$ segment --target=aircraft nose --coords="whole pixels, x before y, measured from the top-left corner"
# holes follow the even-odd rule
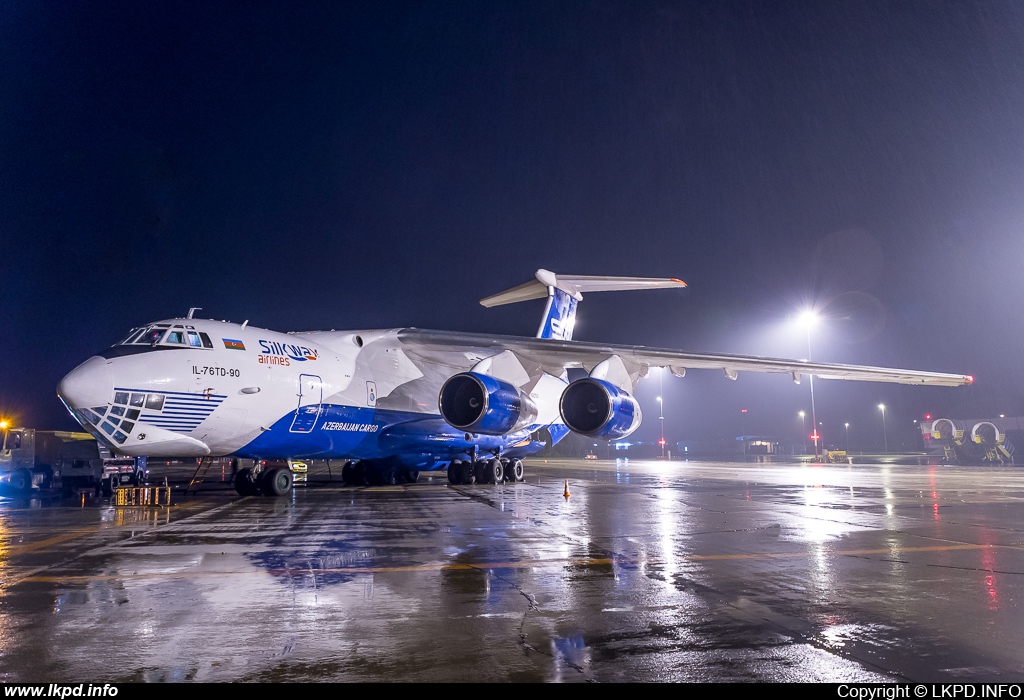
[[[105,358],[94,356],[73,370],[63,378],[58,387],[58,395],[72,408],[90,408],[100,406],[106,406],[111,400],[113,384],[110,370]]]

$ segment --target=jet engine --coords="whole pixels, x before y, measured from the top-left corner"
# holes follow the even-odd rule
[[[538,411],[532,400],[512,385],[488,375],[472,372],[464,372],[452,376],[444,384],[439,395],[439,409],[444,420],[455,428],[469,432],[491,435],[504,435],[530,425],[537,419]]]
[[[566,426],[574,432],[585,436],[609,439],[618,439],[629,435],[639,427],[642,417],[638,402],[629,394],[607,381],[588,377],[571,383],[562,394],[559,407],[562,418]]]

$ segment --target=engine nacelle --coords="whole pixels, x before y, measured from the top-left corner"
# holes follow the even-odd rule
[[[571,383],[562,394],[559,408],[564,423],[571,431],[585,436],[609,439],[618,439],[629,435],[639,427],[642,417],[639,404],[632,396],[609,382],[589,377]]]
[[[538,411],[533,401],[514,386],[488,375],[471,372],[465,372],[451,376],[443,386],[439,395],[439,409],[444,420],[455,428],[469,432],[491,435],[504,435],[530,425],[537,419]]]

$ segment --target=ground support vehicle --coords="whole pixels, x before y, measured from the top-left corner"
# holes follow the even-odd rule
[[[111,495],[118,486],[140,486],[145,483],[148,472],[145,457],[111,457],[103,460],[102,471],[99,482],[104,495]]]
[[[3,447],[0,451],[0,484],[5,485],[14,493],[25,494],[35,489],[61,488],[67,494],[77,488],[92,488],[110,495],[115,487],[122,484],[139,484],[144,482],[146,473],[146,458],[116,457],[87,433],[60,431],[42,431],[29,428],[17,428],[4,431]]]

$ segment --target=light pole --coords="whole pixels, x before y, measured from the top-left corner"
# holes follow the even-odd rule
[[[660,431],[661,435],[659,443],[660,447],[661,447],[662,459],[665,459],[665,453],[666,443],[664,429],[664,413],[663,409],[664,405],[663,397],[664,389],[664,369],[663,367],[659,369],[660,390],[661,394],[657,398],[659,406],[659,415]]]
[[[805,411],[802,410],[797,413],[801,420],[801,442],[802,446],[805,446],[806,440]]]
[[[845,425],[846,433],[846,450],[848,454],[850,450],[849,439],[849,428],[850,424],[847,422],[843,425]]]
[[[661,456],[663,460],[665,457],[665,449],[666,441],[664,435],[664,425],[663,404],[663,400],[661,396],[657,396],[657,400],[659,405],[659,418],[661,429],[661,436],[659,442],[661,449]]]
[[[819,441],[821,437],[818,431],[818,423],[816,419],[816,415],[814,393],[813,373],[808,374],[809,379],[811,403],[812,407],[812,420],[813,432],[812,439],[814,443],[815,453],[815,460],[819,459]],[[811,359],[811,327],[817,323],[819,319],[818,315],[813,309],[808,309],[801,314],[800,319],[806,329],[807,336],[808,356],[808,363]]]
[[[885,408],[886,408],[884,404],[879,404],[878,408],[881,410],[882,414],[883,429],[884,447],[884,452],[887,453],[888,452],[887,443],[887,437],[885,417]]]

